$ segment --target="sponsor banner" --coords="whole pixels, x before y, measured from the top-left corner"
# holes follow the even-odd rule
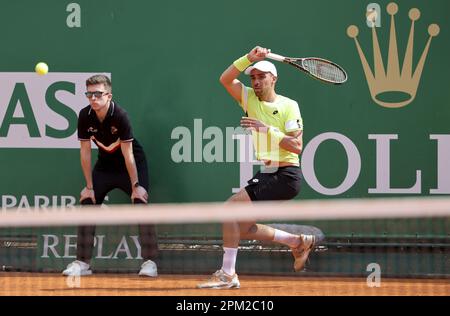
[[[96,73],[49,73],[44,76],[40,76],[35,73],[0,73],[0,119],[0,148],[79,148],[79,143],[77,137],[77,124],[78,112],[89,103],[84,94],[86,90],[85,80]]]

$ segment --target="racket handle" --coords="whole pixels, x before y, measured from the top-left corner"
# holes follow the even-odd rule
[[[285,59],[285,57],[277,54],[271,53],[269,53],[265,56],[268,58],[276,61],[283,62]]]

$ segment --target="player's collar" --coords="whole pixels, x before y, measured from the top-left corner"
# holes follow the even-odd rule
[[[115,102],[111,100],[110,105],[108,110],[108,114],[111,116],[113,116],[115,108]],[[92,109],[91,105],[88,112],[88,115],[91,115]]]
[[[111,100],[110,105],[108,112],[111,112],[109,113],[111,117],[112,116],[113,116],[115,108],[115,102]]]

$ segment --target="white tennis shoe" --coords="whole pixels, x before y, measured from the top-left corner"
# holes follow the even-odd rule
[[[296,272],[303,270],[306,262],[310,253],[314,248],[316,240],[314,235],[302,235],[304,234],[300,235],[301,242],[299,246],[295,248],[291,248],[291,250],[295,260],[294,264],[294,268]]]
[[[202,288],[221,289],[240,288],[240,283],[238,277],[236,273],[233,275],[229,275],[226,273],[221,269],[217,271],[209,278],[209,279],[197,285],[197,288]]]
[[[62,275],[69,276],[80,276],[91,275],[93,271],[89,269],[90,265],[82,261],[76,260],[68,265],[66,269],[62,272]]]
[[[143,276],[156,277],[158,276],[156,264],[152,261],[150,260],[146,260],[141,266],[141,268],[139,272],[139,276]]]

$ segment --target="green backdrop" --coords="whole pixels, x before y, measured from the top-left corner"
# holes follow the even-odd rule
[[[407,11],[418,7],[422,16],[415,23],[413,64],[415,68],[429,37],[427,27],[434,22],[440,26],[440,34],[432,39],[415,99],[403,108],[383,108],[372,100],[354,40],[347,35],[347,27],[355,24],[359,30],[358,39],[369,63],[373,67],[372,35],[365,18],[368,1],[296,1],[292,0],[266,1],[212,1],[204,0],[155,2],[139,0],[77,1],[79,10],[72,9],[69,1],[52,0],[32,1],[18,0],[13,2],[1,0],[0,21],[2,41],[0,71],[0,156],[2,209],[35,204],[36,195],[47,197],[50,205],[60,204],[63,196],[69,201],[75,201],[84,185],[75,135],[76,112],[88,103],[83,97],[83,78],[93,73],[106,73],[112,76],[114,99],[128,111],[136,137],[142,144],[148,157],[152,187],[150,197],[153,203],[224,201],[240,183],[239,162],[174,162],[171,155],[172,148],[181,139],[173,139],[172,131],[184,125],[195,139],[194,119],[201,119],[202,131],[215,125],[225,134],[226,127],[237,127],[242,113],[217,79],[225,68],[256,45],[271,48],[273,52],[289,56],[318,56],[335,61],[348,71],[348,84],[337,86],[322,84],[285,65],[277,64],[279,75],[277,92],[298,101],[304,121],[305,153],[311,140],[330,133],[347,137],[360,157],[361,167],[350,187],[337,194],[327,195],[307,178],[297,199],[346,198],[450,194],[449,144],[450,94],[446,74],[450,67],[450,45],[448,39],[450,3],[445,0],[421,1],[396,1],[399,9],[395,17],[400,64],[404,57],[411,23]],[[334,189],[342,184],[350,167],[343,144],[332,139],[321,143],[313,155],[314,164],[303,165],[304,172],[315,175],[321,186]],[[378,1],[381,25],[377,31],[385,65],[388,58],[390,18],[386,11],[387,1]],[[47,127],[59,125],[61,139],[73,137],[69,145],[39,145],[39,137],[32,135],[32,127],[36,125],[42,138]],[[377,172],[383,173],[388,166],[390,188],[410,188],[418,181],[418,190],[401,193],[387,190],[376,193],[368,191],[377,187]],[[377,164],[377,142],[373,138],[381,135],[396,135],[397,140],[391,138],[388,164]],[[33,73],[35,63],[45,61],[50,66],[49,81],[66,83],[55,87]],[[123,193],[113,192],[108,203],[122,203],[128,201]],[[42,111],[53,111],[53,119],[43,115],[36,119]],[[204,148],[211,140],[197,137]],[[23,143],[25,138],[35,142],[33,148]],[[64,93],[76,101],[61,101]],[[439,232],[446,236],[448,221]],[[416,169],[421,171],[420,179],[416,178]],[[242,77],[243,81],[249,86],[248,78]]]

